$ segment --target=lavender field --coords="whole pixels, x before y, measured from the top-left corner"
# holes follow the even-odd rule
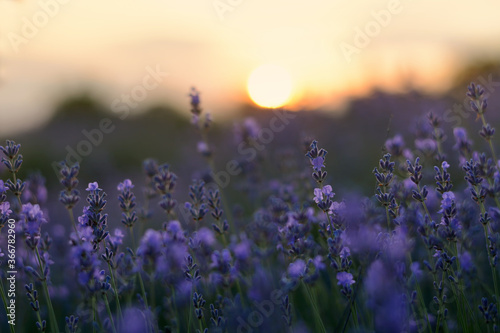
[[[0,333],[499,333],[500,281],[500,26],[498,1],[413,0],[301,1],[279,0],[140,0],[0,0]]]
[[[497,248],[500,241],[500,167],[497,135],[489,119],[497,123],[496,111],[488,102],[489,95],[479,83],[460,88],[469,108],[461,116],[440,111],[423,112],[413,125],[395,117],[393,125],[384,117],[376,131],[381,145],[366,143],[355,149],[356,142],[342,141],[355,128],[322,141],[307,127],[309,117],[277,108],[262,118],[247,117],[235,123],[230,134],[223,132],[204,109],[202,97],[194,87],[188,94],[192,121],[181,126],[187,135],[182,143],[172,141],[161,144],[141,143],[129,146],[129,154],[159,156],[176,146],[182,152],[167,153],[174,161],[146,158],[141,162],[127,160],[132,166],[113,171],[105,159],[97,166],[82,157],[86,145],[77,141],[73,153],[65,149],[66,161],[53,162],[35,154],[37,162],[30,161],[34,144],[7,140],[0,149],[2,154],[0,189],[1,332],[14,332],[331,332],[497,332],[499,289]],[[328,127],[336,122],[331,118],[318,136],[329,138]],[[89,131],[88,142],[99,139],[98,131]],[[345,149],[329,149],[341,143]],[[93,154],[100,154],[98,144]]]

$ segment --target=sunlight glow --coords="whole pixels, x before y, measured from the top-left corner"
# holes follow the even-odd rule
[[[256,68],[251,74],[248,80],[247,87],[250,98],[257,104],[262,107],[269,108],[274,108],[282,106],[288,102],[291,96],[292,90],[292,79],[287,70],[277,65],[267,64]]]

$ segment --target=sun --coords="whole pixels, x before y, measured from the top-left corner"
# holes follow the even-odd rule
[[[251,99],[257,104],[262,107],[269,108],[275,108],[280,107],[287,103],[290,98],[292,91],[292,79],[287,70],[279,66],[271,64],[267,64],[259,67],[254,70],[249,77],[247,84],[248,93]]]

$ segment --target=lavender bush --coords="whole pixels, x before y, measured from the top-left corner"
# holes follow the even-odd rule
[[[268,179],[260,166],[262,150],[256,148],[253,158],[232,166],[241,168],[237,179],[228,179],[223,185],[238,186],[247,197],[250,213],[225,195],[226,188],[213,178],[217,150],[210,143],[211,116],[202,110],[198,90],[190,92],[192,123],[200,135],[197,147],[188,148],[203,155],[210,172],[191,182],[188,202],[176,200],[177,178],[174,167],[149,159],[143,163],[144,187],[125,179],[114,188],[102,188],[95,180],[82,187],[79,181],[80,165],[61,162],[59,166],[60,210],[67,212],[62,220],[54,221],[46,209],[48,197],[44,179],[39,173],[20,180],[23,159],[21,145],[9,140],[0,148],[8,174],[0,183],[1,277],[0,290],[3,306],[2,331],[24,332],[314,332],[497,332],[499,288],[497,247],[500,241],[500,165],[496,155],[494,129],[486,120],[487,100],[482,87],[471,83],[467,92],[471,108],[482,124],[479,133],[486,146],[486,152],[476,152],[464,128],[454,128],[455,150],[444,151],[444,129],[438,116],[429,113],[427,125],[420,130],[412,149],[399,134],[387,140],[380,161],[373,171],[375,193],[367,199],[354,194],[343,200],[336,198],[327,170],[327,163],[350,163],[336,160],[316,141],[306,141],[296,157],[287,157],[296,162],[281,165],[281,179]],[[236,137],[246,147],[257,147],[260,128],[254,120],[249,119],[236,127]],[[108,214],[110,204],[119,207],[122,215]]]

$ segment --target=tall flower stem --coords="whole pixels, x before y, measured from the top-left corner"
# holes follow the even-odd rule
[[[149,308],[148,302],[147,300],[146,293],[143,280],[141,274],[139,270],[136,274],[138,279],[141,292],[144,302],[146,308]],[[131,236],[132,244],[134,250],[134,254],[137,249],[136,248],[134,235],[133,231],[133,227],[130,227],[128,228]]]
[[[115,270],[111,265],[109,261],[108,264],[108,268],[110,272],[111,277],[111,281],[114,292],[115,299],[118,315],[120,320],[123,320],[123,317],[120,303],[118,295],[118,291],[116,281],[114,272]]]
[[[51,322],[52,332],[54,333],[58,333],[59,331],[57,321],[51,300],[49,291],[46,278],[44,276],[44,271],[41,258],[39,254],[38,247],[35,247],[35,252],[37,259],[40,271],[40,276],[43,277],[41,282],[43,287],[46,299],[49,312],[49,314],[52,324]]]
[[[109,317],[113,333],[115,333],[117,332],[116,329],[112,314],[109,304],[109,302],[106,294],[104,292],[103,297],[103,299],[105,303],[107,312]]]
[[[493,281],[494,285],[495,295],[496,299],[499,300],[499,291],[497,279],[497,273],[496,269],[493,264],[493,262],[489,248],[488,243],[488,236],[489,222],[485,223],[487,224],[483,224],[483,229],[485,237],[485,241],[487,254],[488,256],[488,260],[492,274]],[[483,202],[479,202],[481,211],[481,215],[486,213],[486,209]],[[477,186],[475,186],[475,189],[479,194]]]
[[[500,171],[499,168],[498,163],[498,159],[497,159],[493,143],[491,139],[492,138],[488,139],[487,139],[493,159],[495,164],[496,169]],[[486,126],[487,124],[484,114],[485,113],[481,113],[480,116],[483,126]]]
[[[416,281],[415,286],[416,284],[417,297],[419,302],[418,306],[420,310],[425,318],[427,325],[427,326],[432,333],[431,326],[428,315],[426,306],[425,301],[423,298],[423,296],[418,279],[416,279]],[[408,253],[408,258],[410,266],[411,266],[413,262],[412,258],[411,253]]]
[[[228,202],[224,193],[224,192],[223,188],[219,188],[222,205],[227,216],[229,225],[234,228],[234,222],[231,210]],[[214,161],[212,157],[207,158],[211,174],[214,174],[215,170],[215,166]],[[202,135],[204,141],[205,139],[206,141],[206,135]]]
[[[310,288],[305,282],[301,281],[302,284],[309,301],[313,309],[313,312],[315,319],[316,330],[319,332],[326,333],[327,331],[324,325],[320,315],[319,310],[316,303],[313,298],[312,292]]]
[[[80,242],[81,242],[81,238],[78,231],[77,226],[77,224],[74,217],[73,209],[71,208],[67,208],[68,213],[76,235],[79,241]]]
[[[193,314],[193,302],[191,298],[192,297],[193,297],[194,290],[194,286],[192,283],[190,298],[189,300],[190,304],[189,312],[188,323],[188,327],[187,331],[188,333],[191,332],[192,312]]]

